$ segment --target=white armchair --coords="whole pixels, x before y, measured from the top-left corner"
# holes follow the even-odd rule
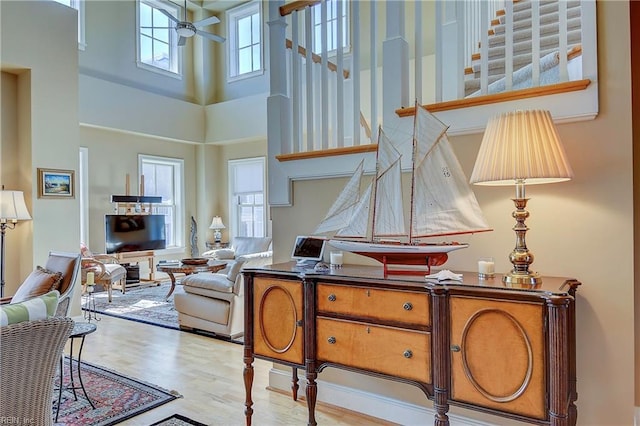
[[[174,300],[181,329],[194,330],[201,330],[232,338],[244,335],[244,300],[243,277],[240,272],[245,267],[258,267],[271,264],[272,260],[271,238],[243,237],[235,237],[233,241],[231,248],[213,250],[202,253],[202,257],[208,257],[229,262],[223,270],[216,273],[199,273],[186,276],[181,281],[185,293],[175,293]]]

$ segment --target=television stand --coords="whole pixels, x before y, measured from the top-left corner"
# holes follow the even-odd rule
[[[117,259],[119,263],[127,263],[148,261],[149,271],[148,279],[144,279],[140,276],[140,282],[149,282],[157,284],[160,284],[160,281],[155,279],[156,264],[154,259],[155,255],[153,251],[139,251],[135,252],[126,252],[114,253],[113,256]],[[133,284],[132,287],[138,284]]]

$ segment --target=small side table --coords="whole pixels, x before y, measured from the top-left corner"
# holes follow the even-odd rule
[[[82,380],[81,371],[81,356],[85,338],[89,334],[95,332],[97,328],[96,324],[79,322],[76,322],[69,337],[71,339],[69,359],[69,367],[70,385],[64,388],[73,392],[76,401],[78,400],[76,390],[81,389],[85,397],[93,409],[97,408],[88,396]],[[58,401],[55,420],[57,422],[61,403],[64,378],[63,362],[64,356],[61,356],[60,361],[60,385],[58,389]],[[76,339],[80,339],[80,343],[76,365],[79,386],[76,386],[74,381],[73,362],[74,342]]]

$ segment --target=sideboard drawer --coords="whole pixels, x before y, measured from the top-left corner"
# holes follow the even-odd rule
[[[431,333],[391,327],[376,326],[365,323],[334,319],[318,318],[316,322],[317,326],[317,358],[320,360],[382,373],[425,383],[431,383]]]
[[[318,311],[390,321],[397,321],[409,324],[429,326],[430,318],[428,293],[423,293],[399,290],[388,290],[354,286],[345,286],[322,283],[317,284],[317,297]]]

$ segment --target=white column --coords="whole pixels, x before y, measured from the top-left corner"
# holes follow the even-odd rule
[[[383,123],[392,126],[394,121],[398,118],[394,111],[398,108],[414,105],[409,100],[409,71],[408,44],[405,38],[405,6],[404,2],[391,1],[386,3],[386,38],[383,42],[383,68],[382,75]]]

